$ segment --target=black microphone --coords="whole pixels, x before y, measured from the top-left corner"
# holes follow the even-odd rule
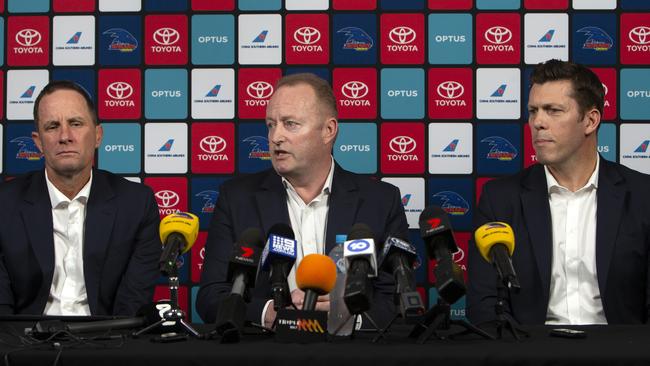
[[[296,244],[294,233],[290,226],[282,223],[274,224],[269,230],[268,238],[262,254],[258,271],[258,277],[262,271],[270,271],[270,278],[272,295],[274,302],[274,310],[278,310],[292,304],[290,291],[287,278],[296,260],[297,242]]]
[[[236,294],[244,297],[246,289],[254,287],[256,279],[256,273],[262,248],[264,243],[261,231],[257,228],[247,228],[241,235],[239,239],[234,246],[227,273],[227,281],[233,283],[231,294]]]
[[[396,288],[395,293],[401,314],[403,318],[410,318],[417,317],[424,313],[425,308],[420,295],[416,289],[413,269],[418,260],[418,255],[415,248],[409,243],[398,238],[389,236],[385,242],[382,253],[382,259],[380,267],[393,274],[396,282]]]
[[[347,273],[343,298],[346,305],[351,314],[360,314],[370,309],[371,305],[370,301],[372,297],[372,285],[371,278],[377,276],[377,265],[375,245],[372,230],[366,224],[360,223],[356,223],[351,229],[348,235],[348,240],[344,242],[344,257],[346,261]]]
[[[421,235],[424,241],[427,252],[429,258],[437,260],[437,265],[434,271],[436,278],[436,286],[439,296],[449,304],[453,304],[466,294],[466,289],[461,268],[453,261],[452,253],[458,251],[453,235],[453,231],[447,213],[440,207],[433,205],[425,208],[419,218],[419,224]]]
[[[248,289],[255,286],[256,275],[256,271],[259,261],[261,249],[263,245],[263,240],[261,231],[257,228],[248,228],[241,235],[239,239],[234,246],[227,273],[227,281],[233,283],[231,293],[220,301],[217,313],[215,332],[222,336],[222,342],[227,343],[231,343],[239,341],[240,335],[244,325],[246,310],[246,301],[248,298]]]

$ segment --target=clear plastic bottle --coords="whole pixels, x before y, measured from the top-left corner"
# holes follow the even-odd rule
[[[334,262],[337,268],[337,274],[336,283],[333,289],[330,293],[330,310],[328,316],[328,330],[329,334],[339,336],[349,336],[353,333],[354,317],[351,317],[343,298],[345,289],[346,273],[345,261],[343,253],[343,244],[348,237],[345,235],[336,235],[336,246],[330,251],[329,256]],[[339,327],[342,328],[335,334],[334,334]],[[341,326],[344,321],[345,325]]]

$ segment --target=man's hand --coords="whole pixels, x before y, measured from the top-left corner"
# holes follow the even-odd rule
[[[292,303],[299,309],[302,309],[304,301],[305,294],[301,289],[296,289],[291,292]],[[315,310],[322,311],[330,311],[330,305],[329,294],[326,295],[323,295],[318,297]]]

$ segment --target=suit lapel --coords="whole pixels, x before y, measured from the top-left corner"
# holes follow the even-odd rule
[[[552,246],[552,230],[550,209],[548,201],[548,194],[544,170],[542,165],[537,165],[532,168],[530,172],[522,181],[524,188],[521,194],[522,210],[529,236],[529,240],[536,260],[542,285],[544,292],[543,297],[546,304],[549,297],[551,270]]]
[[[601,295],[605,293],[609,268],[618,233],[626,192],[623,177],[604,159],[600,158],[600,164],[597,194],[596,249],[596,261],[599,287]]]
[[[84,274],[86,285],[86,289],[91,313],[95,314],[98,310],[98,306],[97,302],[102,270],[111,238],[117,209],[113,189],[109,184],[106,175],[96,170],[93,173],[93,180],[86,210],[86,215],[84,233],[85,236],[83,258],[84,256]]]
[[[352,226],[355,222],[356,214],[359,204],[358,187],[354,181],[336,164],[332,184],[332,189],[329,199],[329,205],[325,243],[325,254],[329,253],[336,243],[336,235],[341,234],[347,234]]]
[[[43,276],[44,283],[40,290],[41,292],[45,291],[45,296],[38,297],[46,300],[50,289],[53,276],[54,266],[54,247],[53,228],[52,209],[48,191],[45,179],[44,171],[34,173],[25,196],[25,204],[21,206],[20,212],[25,229],[34,254],[40,266]]]
[[[281,177],[271,169],[262,182],[260,190],[255,193],[255,198],[257,205],[258,216],[260,217],[261,223],[260,223],[263,230],[263,235],[267,235],[271,227],[276,224],[281,223],[291,226],[286,199],[286,191],[281,181]]]

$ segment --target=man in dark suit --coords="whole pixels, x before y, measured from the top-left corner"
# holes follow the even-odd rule
[[[647,321],[650,296],[649,262],[650,258],[650,177],[602,158],[597,153],[597,133],[604,107],[604,91],[601,83],[593,72],[583,66],[555,60],[551,60],[537,66],[531,77],[532,84],[529,101],[529,124],[538,163],[513,176],[488,182],[484,187],[475,217],[477,227],[489,221],[502,221],[511,225],[515,234],[515,247],[512,260],[521,285],[519,294],[511,290],[506,300],[506,310],[519,322],[529,324],[602,324],[643,323]],[[480,323],[495,319],[496,274],[489,264],[482,259],[475,246],[471,244],[469,252],[468,316],[473,322]]]
[[[245,229],[255,227],[266,233],[274,224],[283,223],[291,226],[298,242],[298,260],[310,253],[327,254],[334,247],[337,234],[346,234],[355,223],[366,223],[373,231],[374,239],[380,243],[390,235],[408,238],[408,227],[398,188],[391,185],[345,171],[334,162],[331,153],[338,130],[336,102],[329,84],[312,74],[297,74],[281,78],[268,105],[266,120],[273,169],[234,179],[222,185],[209,230],[200,289],[197,298],[197,309],[205,322],[215,321],[220,299],[230,292],[231,283],[226,282],[227,267],[234,243]],[[247,320],[270,326],[275,318],[268,279],[260,279],[257,284],[247,311]],[[371,312],[378,323],[385,324],[394,313],[393,298],[393,283],[388,273],[381,273],[375,284],[375,296]],[[296,288],[292,270],[289,279],[293,303],[300,308],[305,294]],[[316,306],[317,310],[329,311],[329,296],[320,296]]]
[[[139,307],[152,301],[154,285],[158,275],[157,264],[160,257],[161,245],[158,233],[159,219],[156,203],[150,188],[129,181],[105,171],[92,169],[95,149],[101,144],[102,128],[96,117],[94,105],[84,89],[74,83],[66,81],[53,81],[45,87],[36,100],[34,110],[36,129],[32,134],[33,140],[44,156],[45,169],[26,174],[0,185],[0,201],[3,205],[0,229],[0,314],[73,315],[134,315]]]

